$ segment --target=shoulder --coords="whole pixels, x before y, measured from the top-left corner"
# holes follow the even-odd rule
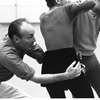
[[[0,48],[0,60],[3,60],[15,55],[19,55],[18,54],[15,48],[11,46],[9,46],[5,43],[1,43]]]
[[[41,21],[46,17],[48,12],[45,12],[41,14],[40,17],[40,21]]]
[[[61,7],[68,9],[74,4],[70,3],[67,3],[69,4],[65,4],[64,6]]]

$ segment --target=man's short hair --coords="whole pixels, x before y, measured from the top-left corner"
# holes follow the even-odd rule
[[[29,22],[26,18],[20,18],[10,23],[8,30],[8,37],[9,35],[10,39],[13,39],[14,34],[15,35],[21,38],[22,37],[20,33],[20,27],[22,24],[22,22],[30,23]]]
[[[47,2],[47,6],[50,7],[50,8],[55,6],[56,2],[55,0],[44,0]]]

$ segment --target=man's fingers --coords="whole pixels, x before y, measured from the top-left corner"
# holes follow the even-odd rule
[[[80,76],[81,74],[81,72],[77,74],[76,77]]]
[[[85,65],[81,63],[83,73],[85,74],[86,72],[86,66]]]
[[[79,61],[74,68],[75,69],[79,68],[81,66]]]
[[[75,76],[79,76],[81,73],[81,69],[82,71],[80,62],[78,62],[76,66],[77,67],[72,68],[75,69],[76,69],[77,75]]]
[[[81,69],[82,71],[80,64],[79,67],[77,69],[77,73],[81,73]]]
[[[73,67],[76,63],[76,61],[73,61],[70,66],[71,67]]]
[[[84,69],[86,66],[85,65],[81,63],[81,65]]]

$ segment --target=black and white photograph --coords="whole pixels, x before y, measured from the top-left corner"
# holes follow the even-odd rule
[[[100,38],[99,34],[100,28],[100,0],[0,0],[0,13],[1,11],[0,18],[0,99],[65,99],[63,98],[75,99],[79,98],[80,99],[86,98],[91,99],[96,98],[97,100],[100,96]]]

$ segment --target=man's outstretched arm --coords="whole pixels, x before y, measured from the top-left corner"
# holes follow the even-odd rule
[[[30,79],[31,81],[42,84],[51,83],[52,83],[65,80],[72,79],[79,76],[81,73],[81,64],[78,62],[75,67],[72,66],[74,66],[76,62],[75,61],[65,70],[67,71],[63,73],[53,74],[43,74],[41,75],[34,73],[33,77]]]

